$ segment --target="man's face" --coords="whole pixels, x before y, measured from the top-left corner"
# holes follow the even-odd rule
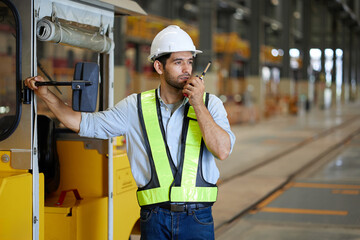
[[[167,84],[179,90],[182,90],[185,85],[187,81],[190,77],[192,73],[193,61],[193,56],[191,52],[176,52],[171,54],[171,55],[167,60],[164,70],[164,77]]]

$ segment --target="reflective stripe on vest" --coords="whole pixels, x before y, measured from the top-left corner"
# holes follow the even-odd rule
[[[155,89],[140,94],[142,95],[137,99],[141,101],[139,116],[142,124],[145,142],[148,142],[148,148],[149,159],[154,162],[152,171],[155,171],[158,182],[158,186],[146,187],[139,189],[137,193],[138,201],[140,206],[160,203],[165,202],[215,202],[217,195],[217,189],[216,185],[210,184],[206,186],[196,186],[197,177],[202,177],[198,171],[199,163],[199,156],[201,155],[202,139],[201,131],[196,119],[196,115],[192,106],[190,106],[187,115],[189,119],[185,144],[185,149],[183,154],[184,158],[180,165],[182,168],[181,182],[180,186],[174,186],[174,178],[170,163],[172,161],[167,151],[166,141],[161,129],[161,113],[157,106],[157,98]],[[204,93],[204,100],[206,95]]]

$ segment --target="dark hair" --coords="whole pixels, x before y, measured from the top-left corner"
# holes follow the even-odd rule
[[[171,53],[166,53],[168,54],[162,55],[159,57],[155,59],[155,61],[157,60],[163,65],[164,69],[166,64],[167,59],[169,59],[171,55]]]

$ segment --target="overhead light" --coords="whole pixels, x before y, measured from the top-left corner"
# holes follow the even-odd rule
[[[278,6],[279,4],[279,0],[271,0],[271,2],[274,6]]]
[[[293,13],[294,18],[296,19],[300,19],[301,17],[301,16],[300,12],[296,11]]]

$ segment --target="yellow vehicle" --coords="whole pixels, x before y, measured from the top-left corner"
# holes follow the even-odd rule
[[[141,15],[146,14],[136,2],[126,0],[0,0],[0,236],[0,240],[77,240],[128,239],[139,218],[139,209],[135,192],[137,188],[133,179],[121,138],[102,140],[82,138],[64,127],[55,119],[40,100],[30,91],[23,87],[22,80],[30,76],[41,74],[48,78],[53,89],[67,104],[73,104],[73,108],[82,111],[102,110],[112,106],[114,95],[114,15]],[[91,93],[86,92],[90,87],[95,88]]]

